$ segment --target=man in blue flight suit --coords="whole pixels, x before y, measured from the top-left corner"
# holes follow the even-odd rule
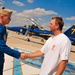
[[[6,25],[7,23],[8,25],[11,19],[12,11],[13,10],[7,9],[6,10],[4,6],[0,11],[0,75],[3,75],[3,71],[4,59],[4,53],[8,54],[9,55],[18,59],[19,58],[24,59],[25,57],[25,53],[23,52],[21,53],[12,49],[6,45],[6,41],[7,35],[5,24]]]

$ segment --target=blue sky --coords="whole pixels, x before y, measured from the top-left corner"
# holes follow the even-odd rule
[[[31,17],[37,20],[42,27],[49,28],[48,25],[49,27],[49,23],[52,16],[59,16],[63,17],[65,25],[64,28],[67,28],[73,25],[74,23],[75,25],[75,0],[0,0],[0,9],[2,6],[6,6],[5,7],[13,10],[12,20],[9,25],[10,26],[22,26],[32,24],[29,20],[26,19],[26,17]]]

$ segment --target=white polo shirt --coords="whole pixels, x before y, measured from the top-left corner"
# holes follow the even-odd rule
[[[45,44],[42,48],[41,50],[44,54],[44,58],[41,69],[40,74],[41,75],[55,75],[55,73],[56,73],[59,62],[63,60],[68,60],[70,55],[71,45],[71,43],[67,36],[64,34],[62,33],[56,36],[51,37],[47,40]]]

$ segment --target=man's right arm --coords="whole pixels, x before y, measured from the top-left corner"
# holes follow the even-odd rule
[[[40,51],[37,51],[32,53],[27,53],[25,54],[25,58],[30,58],[39,57],[44,55],[45,54]]]

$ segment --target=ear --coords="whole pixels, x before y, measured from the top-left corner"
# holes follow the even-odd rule
[[[56,26],[56,29],[60,28],[59,27],[58,23]]]

